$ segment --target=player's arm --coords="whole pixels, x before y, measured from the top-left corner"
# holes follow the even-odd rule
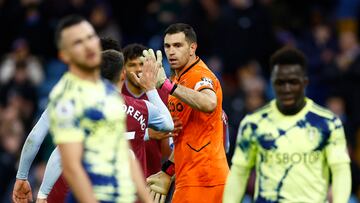
[[[255,125],[247,121],[246,122],[246,118],[242,121],[238,133],[238,139],[237,144],[234,155],[232,159],[232,164],[225,186],[223,197],[223,203],[230,203],[241,202],[244,195],[247,184],[248,178],[252,168],[255,164],[257,149],[256,144],[253,140],[253,136],[254,134],[251,125]]]
[[[61,160],[60,153],[58,147],[56,147],[49,158],[49,159],[46,166],[44,176],[38,193],[37,198],[40,199],[47,199],[47,197],[51,191],[54,185],[60,176],[62,172]]]
[[[351,192],[351,178],[350,163],[350,159],[348,155],[346,143],[344,130],[340,119],[336,118],[333,122],[330,123],[331,134],[327,145],[325,149],[327,161],[330,167],[331,172],[332,176],[332,185],[333,203],[343,203],[348,202]]]
[[[29,171],[32,163],[42,143],[48,132],[49,128],[49,121],[47,109],[42,113],[40,118],[34,127],[29,134],[23,146],[20,158],[19,167],[18,172],[17,170],[16,180],[13,191],[13,202],[20,202],[27,199],[32,201],[32,194],[30,185],[27,180]]]
[[[173,91],[172,95],[178,98],[192,108],[200,111],[209,113],[210,112],[214,111],[217,105],[217,99],[216,95],[214,91],[209,89],[204,89],[200,91],[196,91],[187,87],[181,85],[177,85],[176,89]]]
[[[65,178],[76,198],[80,202],[95,203],[97,201],[93,192],[91,183],[81,163],[82,163],[83,144],[79,142],[75,143],[65,143],[59,144],[59,149],[61,157],[63,168],[63,173]]]
[[[132,178],[136,186],[138,194],[142,202],[149,203],[151,203],[152,202],[148,193],[146,190],[146,186],[144,180],[144,176],[141,170],[138,160],[133,157],[130,157],[130,166],[132,173],[131,172]]]
[[[341,163],[343,164],[338,164],[332,165],[330,166],[332,177],[332,186],[333,202],[336,203],[347,203],[349,199],[351,192],[351,174],[350,165],[347,163]]]
[[[156,89],[152,89],[152,90],[146,92],[149,101],[150,102],[146,101],[145,102],[148,108],[149,116],[148,123],[149,127],[159,131],[171,131],[174,129],[174,125],[173,120],[169,111],[165,105],[160,98]]]
[[[251,169],[242,166],[233,162],[230,172],[229,172],[225,186],[223,198],[223,202],[226,203],[233,203],[240,202],[244,195],[247,184],[248,178],[251,171]],[[238,159],[239,159],[240,153],[238,147],[235,150],[234,157],[233,155],[233,160]]]
[[[204,88],[199,91],[197,91],[198,88],[195,87],[196,90],[194,90],[181,85],[177,85],[171,84],[171,82],[167,79],[161,64],[162,58],[161,50],[156,52],[157,57],[155,57],[155,52],[151,49],[143,51],[144,59],[142,60],[151,60],[152,62],[156,62],[158,68],[150,70],[154,72],[156,75],[157,84],[161,84],[161,89],[167,89],[169,93],[178,98],[182,101],[190,106],[194,109],[204,112],[210,112],[214,111],[217,105],[217,98],[215,92],[211,89]],[[212,84],[203,84],[200,86],[208,85],[212,86]],[[209,83],[206,81],[200,81],[203,83]],[[145,62],[144,67],[145,69]],[[144,69],[143,72],[144,75]]]

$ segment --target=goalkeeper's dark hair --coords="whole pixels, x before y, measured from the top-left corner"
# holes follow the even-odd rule
[[[148,48],[144,46],[145,45],[135,43],[127,45],[123,48],[124,60],[125,64],[128,60],[132,60],[142,56],[143,54],[143,50],[145,50]]]
[[[304,75],[308,74],[307,73],[307,61],[305,55],[299,50],[295,48],[288,47],[284,47],[280,49],[273,54],[270,59],[270,64],[271,72],[274,68],[274,66],[279,65],[300,65]]]
[[[122,53],[118,51],[111,49],[102,52],[101,74],[102,77],[114,83],[118,82],[120,78],[120,74],[123,68],[124,62],[124,58]]]
[[[79,15],[68,15],[61,19],[57,25],[55,30],[55,34],[54,39],[55,39],[55,43],[58,49],[60,49],[61,39],[61,35],[63,30],[70,27],[78,24],[84,21],[88,21],[85,18]]]
[[[119,43],[119,42],[114,39],[110,37],[104,37],[100,38],[102,48],[104,51],[107,50],[111,49],[121,52],[121,47]]]
[[[194,30],[190,25],[183,23],[176,23],[171,25],[165,30],[164,35],[169,34],[174,34],[183,32],[187,41],[190,43],[197,43],[197,38],[196,34]]]

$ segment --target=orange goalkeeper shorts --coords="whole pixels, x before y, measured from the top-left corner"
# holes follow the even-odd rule
[[[224,185],[219,185],[215,186],[200,186],[196,187],[194,186],[190,186],[178,188],[176,188],[172,199],[172,203],[221,203],[222,201],[223,193],[224,189]]]

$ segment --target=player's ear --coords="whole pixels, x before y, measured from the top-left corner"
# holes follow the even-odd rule
[[[120,81],[124,81],[126,76],[126,71],[127,70],[123,69],[122,70],[120,73]]]
[[[194,42],[190,44],[190,56],[191,56],[195,55],[195,52],[197,48],[197,44],[198,43]]]
[[[69,55],[65,52],[63,51],[59,51],[58,54],[59,58],[66,64],[68,64],[69,63],[70,59]]]

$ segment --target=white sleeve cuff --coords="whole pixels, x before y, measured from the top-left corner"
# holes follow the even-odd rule
[[[39,199],[47,199],[47,196],[49,196],[45,194],[40,191],[39,190],[37,197]]]
[[[143,141],[147,141],[150,140],[148,129],[147,127],[145,130],[145,134],[143,139],[145,140]]]

